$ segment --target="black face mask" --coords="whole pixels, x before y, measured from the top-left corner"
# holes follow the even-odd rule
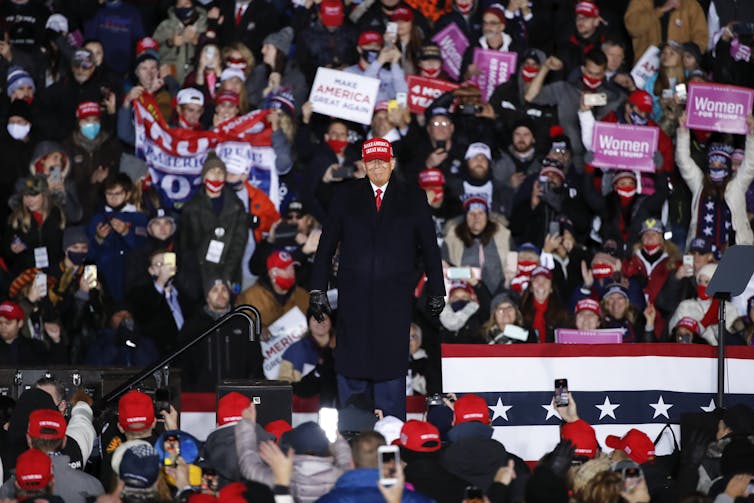
[[[175,11],[176,17],[180,20],[185,24],[187,24],[191,22],[194,15],[194,7],[175,7]]]
[[[362,56],[367,63],[370,64],[377,60],[380,51],[376,50],[363,50],[362,55]]]

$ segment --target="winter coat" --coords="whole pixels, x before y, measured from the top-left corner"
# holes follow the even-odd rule
[[[82,221],[88,222],[94,213],[97,206],[103,198],[103,182],[92,184],[91,177],[95,170],[100,166],[108,168],[108,177],[112,178],[118,171],[122,148],[120,142],[109,133],[104,130],[92,140],[84,137],[78,129],[62,145],[70,155],[70,168],[71,172],[69,175],[75,183],[76,190],[80,200],[83,211]]]
[[[663,18],[653,0],[632,0],[628,6],[624,16],[624,20],[626,28],[632,38],[635,62],[642,56],[649,46],[658,46],[666,40],[672,40],[679,43],[694,42],[702,50],[706,49],[708,42],[707,20],[698,0],[681,0],[680,8],[672,10],[667,21],[667,38],[663,40],[661,22]]]
[[[183,82],[186,76],[193,67],[197,52],[197,46],[187,42],[179,47],[175,47],[172,42],[175,35],[182,32],[186,27],[182,21],[176,16],[175,7],[168,7],[167,16],[156,28],[153,37],[160,45],[159,51],[160,65],[175,65],[175,77],[178,82]],[[197,19],[189,25],[195,28],[199,36],[207,30],[207,11],[195,5],[194,9],[197,15]]]
[[[119,303],[125,296],[125,284],[124,269],[126,256],[134,249],[145,241],[147,220],[146,216],[135,211],[135,207],[127,207],[122,211],[105,211],[94,215],[88,227],[87,232],[90,240],[89,245],[89,256],[96,264],[105,281],[104,283],[110,296]],[[124,221],[128,226],[127,234],[123,235],[112,229],[108,235],[101,242],[96,235],[97,227],[100,223],[108,222],[112,217]]]
[[[0,211],[0,222],[7,222],[10,211],[8,202],[15,191],[16,182],[20,179],[25,178],[28,173],[28,167],[32,156],[35,143],[34,138],[30,138],[28,142],[21,141],[13,139],[7,132],[7,130],[3,130],[0,134],[0,150],[3,154],[3,167],[0,171]]]
[[[153,339],[161,356],[165,356],[176,347],[179,329],[177,326],[170,307],[163,293],[158,292],[155,283],[151,283],[138,286],[127,292],[126,300],[131,307],[135,322],[141,329],[141,333]],[[179,304],[185,322],[193,311],[194,305],[191,298],[176,285],[172,285],[177,291]]]
[[[44,89],[38,96],[39,106],[39,113],[34,124],[35,129],[41,138],[45,138],[57,141],[62,141],[73,133],[77,127],[76,110],[79,103],[87,101],[93,101],[99,103],[102,99],[101,87],[105,84],[104,76],[95,72],[86,82],[78,83],[70,73],[59,81]],[[106,58],[112,54],[106,51]]]
[[[242,480],[236,452],[235,427],[236,422],[232,422],[218,427],[208,435],[202,447],[200,458],[203,467],[207,466],[215,470],[220,478],[220,488],[230,483]],[[256,424],[255,429],[258,442],[275,440],[274,436],[263,429],[260,425]]]
[[[725,191],[725,201],[731,213],[731,222],[735,237],[735,245],[754,245],[754,236],[747,216],[745,199],[746,191],[754,178],[754,131],[750,131],[746,139],[746,152],[743,163],[728,182]],[[691,220],[687,240],[687,248],[696,235],[699,207],[704,185],[704,173],[692,159],[690,155],[690,137],[689,130],[685,128],[679,128],[677,132],[676,159],[680,172],[692,194]]]
[[[334,486],[338,478],[345,472],[351,468],[352,461],[350,448],[346,440],[339,435],[337,439],[331,446],[332,456],[323,457],[303,454],[294,454],[293,471],[290,488],[291,494],[298,503],[312,503],[325,494]],[[234,426],[236,451],[241,475],[245,478],[265,484],[272,488],[276,482],[271,468],[263,462],[257,450],[257,435],[254,422],[243,419]]]
[[[380,211],[376,209],[374,192],[368,178],[344,183],[334,195],[316,254],[311,281],[312,290],[327,291],[332,261],[338,247],[340,251],[337,284],[339,295],[337,334],[337,346],[335,351],[336,371],[348,377],[381,381],[405,377],[407,370],[408,338],[413,306],[413,296],[420,274],[416,264],[420,258],[428,278],[425,289],[431,297],[445,294],[440,256],[432,217],[424,190],[406,185],[392,176],[385,190]]]
[[[381,503],[385,500],[378,488],[379,473],[377,469],[365,468],[358,468],[346,472],[338,479],[334,488],[318,500],[317,503]],[[406,503],[429,503],[434,501],[422,494],[405,488],[401,500]]]
[[[297,114],[300,113],[301,107],[308,99],[309,91],[309,87],[303,74],[296,61],[291,59],[287,61],[282,72],[280,86],[285,87],[290,89],[294,98],[294,102]],[[267,65],[261,64],[253,68],[248,77],[245,85],[248,96],[249,105],[254,108],[263,108],[266,96],[261,95],[263,91],[267,86],[270,70]]]
[[[697,298],[682,301],[678,306],[670,319],[668,324],[669,332],[674,328],[683,317],[690,317],[699,323],[701,332],[700,336],[711,345],[718,345],[718,326],[717,309],[715,309],[714,323],[705,327],[701,323],[713,301],[712,299],[704,300]],[[739,314],[731,302],[726,301],[725,305],[726,327],[727,331],[733,331],[733,326]]]
[[[220,9],[220,18],[224,20],[217,28],[218,45],[222,47],[238,41],[244,43],[253,53],[257,61],[261,61],[261,50],[263,40],[270,34],[278,31],[282,26],[279,13],[269,1],[250,1],[239,22],[235,23],[237,3],[233,0],[221,0],[215,3]]]
[[[62,497],[66,503],[86,503],[91,498],[95,498],[104,493],[104,489],[99,480],[92,476],[69,466],[70,459],[67,455],[61,454],[56,454],[51,456],[53,473],[54,473],[55,481],[53,488],[53,494]],[[15,474],[7,480],[0,489],[0,498],[11,498],[15,493]]]
[[[34,150],[29,168],[29,175],[43,174],[47,177],[48,185],[52,185],[51,181],[50,173],[43,168],[40,162],[43,158],[52,153],[58,152],[63,154],[63,163],[61,167],[61,175],[63,183],[63,190],[55,190],[51,187],[50,191],[66,215],[67,225],[71,225],[81,222],[83,215],[83,209],[79,199],[78,193],[74,179],[71,172],[71,159],[63,146],[57,142],[51,141],[42,141],[36,145]]]
[[[355,50],[358,37],[358,32],[354,26],[347,23],[331,32],[318,21],[300,33],[297,48],[297,58],[308,81],[312,82],[318,67],[322,66],[333,68],[338,68],[356,63],[358,56]]]
[[[104,63],[110,68],[121,74],[125,74],[130,70],[130,66],[134,59],[134,54],[137,41],[146,35],[139,10],[134,6],[125,2],[111,2],[103,5],[98,9],[94,17],[89,18],[84,27],[84,38],[100,40],[104,48]]]
[[[181,232],[179,236],[179,250],[191,250],[195,251],[202,278],[202,284],[219,277],[234,283],[241,283],[241,261],[248,238],[248,218],[243,204],[227,185],[222,191],[222,210],[218,216],[213,209],[213,203],[203,188],[197,191],[191,200],[184,204],[181,221]],[[217,263],[207,258],[209,249],[213,242],[222,242],[222,252]]]
[[[61,210],[56,206],[52,206],[46,218],[40,226],[32,216],[29,229],[25,230],[8,225],[3,237],[3,256],[7,265],[11,272],[11,276],[14,277],[24,270],[35,266],[34,248],[44,247],[47,251],[49,265],[53,267],[63,258],[62,247],[63,230],[61,225],[62,217]],[[17,254],[10,251],[10,246],[16,237],[27,246],[25,250]],[[19,200],[16,204],[24,204]],[[11,202],[16,202],[14,198]]]
[[[256,284],[242,292],[236,300],[236,305],[247,304],[255,306],[260,312],[263,327],[267,327],[294,307],[298,307],[304,313],[308,310],[309,296],[308,292],[296,284],[287,294],[285,303],[281,304],[276,293],[273,291],[268,278],[265,275],[258,280]]]

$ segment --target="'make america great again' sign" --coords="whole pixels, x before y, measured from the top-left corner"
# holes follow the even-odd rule
[[[737,86],[703,83],[693,83],[689,85],[686,110],[687,114],[687,127],[693,129],[725,132],[735,134],[747,134],[746,118],[751,114],[754,100],[754,90]]]
[[[600,168],[651,172],[655,170],[654,153],[657,149],[659,134],[659,128],[650,126],[639,126],[602,122],[596,122],[593,130],[592,149],[594,156],[593,165]]]

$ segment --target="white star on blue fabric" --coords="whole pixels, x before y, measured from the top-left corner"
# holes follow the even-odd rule
[[[713,221],[714,219],[712,214],[705,214],[704,217],[705,222],[708,223],[713,223]]]
[[[611,418],[616,419],[615,412],[616,408],[620,407],[620,404],[612,404],[610,401],[608,396],[605,396],[605,399],[602,405],[596,405],[594,406],[600,410],[600,415],[599,419],[601,420],[603,417],[608,416],[613,417]]]
[[[713,398],[712,400],[711,398],[710,403],[708,406],[701,406],[700,408],[705,412],[711,412],[717,409]]]
[[[713,201],[708,201],[706,204],[706,208],[711,211],[712,210],[713,210],[715,205]]]
[[[654,419],[662,415],[669,420],[669,416],[668,412],[669,408],[673,407],[673,404],[666,404],[663,398],[661,394],[657,403],[653,403],[648,404],[654,409],[654,413],[653,418]]]
[[[549,420],[551,417],[555,417],[559,419],[561,418],[561,417],[552,403],[547,403],[549,404],[544,404],[540,406],[545,409],[547,411],[547,415],[545,419],[545,421]]]
[[[704,227],[703,229],[703,233],[708,236],[712,236],[713,232],[713,229],[710,227]]]
[[[494,422],[495,418],[502,417],[507,421],[509,420],[507,414],[508,410],[510,410],[513,406],[507,406],[503,405],[501,398],[499,397],[497,401],[496,405],[488,407],[493,411],[493,416],[490,422]]]

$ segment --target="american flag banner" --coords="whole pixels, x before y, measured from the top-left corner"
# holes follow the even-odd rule
[[[516,344],[512,345],[442,345],[443,392],[457,394],[474,393],[483,397],[488,403],[495,437],[511,452],[528,461],[534,461],[553,449],[559,440],[560,417],[551,404],[555,379],[565,378],[578,409],[579,416],[595,428],[600,445],[607,451],[604,441],[607,435],[623,435],[631,428],[640,429],[654,440],[667,423],[673,425],[678,440],[681,414],[714,410],[717,386],[717,347],[680,344],[614,344],[592,345],[570,344]],[[726,363],[726,406],[744,403],[754,407],[754,347],[728,347]],[[672,451],[672,443],[661,441],[657,447],[658,456]]]

